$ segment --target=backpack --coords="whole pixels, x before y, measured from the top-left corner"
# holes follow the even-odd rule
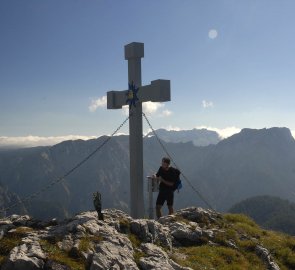
[[[175,183],[173,187],[173,191],[178,190],[178,193],[179,191],[182,187],[182,183],[181,179],[178,179]]]
[[[180,176],[181,172],[178,169],[174,168],[173,169],[173,178],[174,182],[173,187],[173,191],[177,190],[179,191],[182,187],[182,181],[180,180]]]

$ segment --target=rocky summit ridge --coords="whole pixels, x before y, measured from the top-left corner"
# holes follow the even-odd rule
[[[96,211],[89,211],[78,214],[74,217],[60,222],[53,220],[46,222],[33,219],[26,215],[14,215],[0,219],[0,270],[52,270],[87,269],[91,270],[116,269],[136,270],[141,269],[181,270],[198,269],[292,269],[292,260],[287,261],[278,256],[279,251],[273,256],[268,247],[272,248],[276,245],[272,241],[274,233],[262,230],[251,220],[244,216],[231,214],[223,215],[213,211],[195,207],[190,207],[178,211],[172,215],[162,217],[158,221],[147,219],[133,219],[121,210],[111,209],[104,210],[104,221],[98,219]],[[280,241],[287,244],[290,249],[295,248],[295,240],[287,235],[276,235],[274,242]]]

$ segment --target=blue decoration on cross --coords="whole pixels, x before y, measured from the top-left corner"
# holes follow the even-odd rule
[[[139,87],[136,87],[133,81],[132,81],[131,85],[129,82],[128,86],[129,85],[128,91],[126,95],[127,97],[126,104],[129,104],[129,110],[131,109],[132,105],[135,107],[136,107],[136,101],[138,101],[139,100],[137,96],[137,92],[139,91]]]

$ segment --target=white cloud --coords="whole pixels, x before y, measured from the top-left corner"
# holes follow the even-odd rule
[[[149,102],[151,101],[142,103],[142,108],[144,113],[150,116],[153,115],[155,115],[161,117],[167,117],[171,115],[172,113],[171,111],[166,109],[164,110],[165,105],[164,103],[156,102]],[[123,113],[124,115],[128,116],[129,112],[129,105],[126,105],[122,107]]]
[[[107,96],[103,96],[103,97],[97,99],[93,99],[91,100],[91,104],[89,106],[89,108],[88,106],[90,112],[94,112],[100,107],[106,107],[107,103]]]
[[[12,137],[0,136],[0,147],[26,147],[45,146],[49,146],[54,145],[63,141],[72,140],[79,140],[77,139],[85,140],[94,139],[99,136],[87,136],[77,135],[55,136],[46,137],[36,136],[28,135],[30,136],[18,137]],[[217,128],[205,126],[197,126],[196,129],[205,129],[214,131],[218,133],[220,137],[224,139],[233,135],[240,132],[241,129],[233,126],[224,128]],[[168,125],[170,126],[162,127],[165,129],[171,131],[171,130],[178,131],[183,130],[176,126]],[[123,135],[128,135],[128,133],[117,133],[116,136]],[[294,138],[295,138],[295,130],[290,130]],[[145,135],[151,131],[149,128],[145,134]]]
[[[120,136],[125,135],[123,136],[129,135],[129,133],[119,132],[114,135],[115,136]],[[111,134],[110,134],[106,136],[111,136]]]
[[[211,39],[213,39],[217,38],[218,34],[218,31],[215,29],[210,29],[208,33],[208,37]]]
[[[169,110],[165,110],[162,112],[162,116],[167,117],[171,115],[173,113]]]
[[[214,107],[214,105],[212,101],[209,101],[203,100],[202,103],[203,108],[210,108]]]
[[[182,130],[178,127],[174,127],[170,125],[165,127],[161,127],[159,128],[164,129],[170,131],[178,131]],[[152,129],[150,128],[149,128],[145,131],[147,132],[143,132],[144,137],[148,135],[146,134],[152,133]],[[152,136],[154,135],[151,135],[148,137]]]
[[[240,132],[241,130],[242,129],[232,126],[233,127],[220,128],[216,128],[204,126],[198,126],[197,129],[205,129],[214,131],[218,133],[220,137],[224,139],[225,138],[229,137],[235,134]]]
[[[126,106],[122,106],[122,111],[124,115],[128,116],[129,114],[129,105],[124,105]]]
[[[174,127],[170,125],[166,127],[163,128],[169,131],[178,131],[182,130],[178,127]]]
[[[96,138],[96,136],[88,136],[74,135],[58,136],[44,137],[36,136],[28,135],[30,136],[18,137],[9,137],[1,136],[0,139],[0,147],[27,147],[44,146],[48,146],[52,145],[68,140],[79,140],[77,139],[87,140]]]
[[[152,102],[148,101],[150,102],[144,102],[142,106],[143,106],[143,112],[147,113],[148,114],[153,114],[157,113],[157,112],[159,109],[164,107],[165,105],[162,103],[156,102]]]

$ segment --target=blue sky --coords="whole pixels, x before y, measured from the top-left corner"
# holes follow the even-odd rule
[[[51,140],[68,138],[72,135],[88,137],[109,134],[126,118],[126,110],[107,110],[104,97],[109,90],[127,90],[127,62],[124,58],[124,45],[134,41],[145,43],[145,56],[142,61],[142,83],[147,84],[156,79],[171,79],[171,102],[160,104],[144,104],[154,128],[191,129],[197,127],[210,127],[220,132],[225,136],[242,128],[287,127],[295,131],[295,91],[295,21],[294,17],[295,1],[251,0],[244,1],[228,0],[213,1],[189,0],[123,0],[90,0],[86,1],[78,0],[0,0],[0,143],[25,139],[44,143]],[[128,134],[128,125],[121,131]]]

